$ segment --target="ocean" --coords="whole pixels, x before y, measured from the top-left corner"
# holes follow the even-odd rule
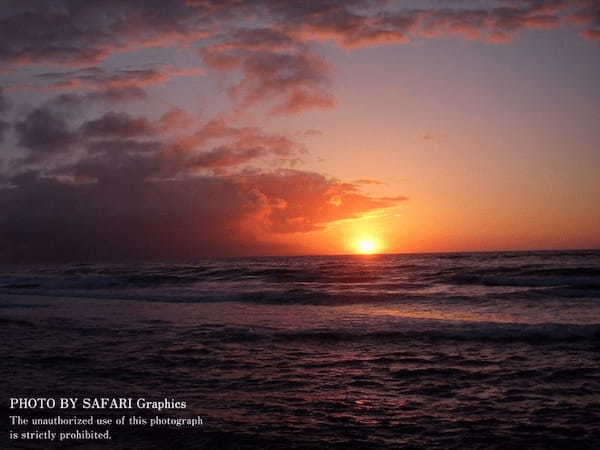
[[[8,397],[120,397],[184,401],[187,408],[163,410],[157,415],[183,418],[202,417],[202,426],[111,427],[111,441],[71,441],[60,444],[40,441],[2,440],[13,448],[375,449],[595,449],[600,447],[600,251],[549,251],[404,255],[358,255],[197,260],[183,263],[85,264],[4,267],[0,269],[0,354],[4,417],[15,413],[8,407]],[[155,418],[155,411],[134,409],[125,411],[100,411],[107,415]],[[72,410],[61,415],[88,414]],[[49,411],[30,411],[41,417]]]

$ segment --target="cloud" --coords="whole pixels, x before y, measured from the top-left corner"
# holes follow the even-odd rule
[[[56,168],[68,163],[72,165],[86,160],[88,154],[111,153],[150,153],[152,158],[161,160],[154,163],[168,167],[171,177],[190,171],[196,173],[201,169],[221,169],[240,166],[259,160],[270,160],[276,164],[289,163],[306,151],[304,145],[285,135],[268,133],[257,127],[235,126],[221,118],[204,121],[179,108],[173,108],[165,112],[156,120],[123,112],[109,111],[97,117],[81,121],[82,116],[78,111],[91,101],[87,95],[63,94],[28,112],[17,121],[14,127],[19,147],[16,151],[25,152],[22,156],[16,155],[12,171],[19,171],[28,166],[38,164]],[[87,172],[84,176],[94,176]]]
[[[335,103],[333,96],[328,92],[329,82],[329,67],[321,57],[301,47],[283,51],[264,49],[249,51],[240,44],[230,43],[226,46],[218,45],[202,49],[201,56],[204,63],[216,70],[225,71],[239,68],[243,74],[241,81],[229,89],[230,95],[237,100],[242,109],[265,103],[271,104],[270,113],[275,114],[287,114],[298,113],[310,108],[332,108]]]
[[[156,127],[147,119],[142,117],[138,118],[133,118],[129,115],[125,113],[121,113],[109,112],[98,119],[87,121],[81,128],[82,135],[87,138],[96,138],[111,137],[128,138],[132,137],[153,135],[157,132]]]
[[[474,39],[497,43],[507,42],[515,38],[520,31],[531,29],[552,29],[560,26],[560,16],[549,13],[555,9],[542,8],[542,4],[531,6],[526,1],[515,7],[503,6],[494,8],[434,9],[419,9],[411,11],[402,12],[396,15],[389,15],[380,22],[390,27],[400,23],[401,30],[410,32],[412,36],[431,38],[449,36],[456,36],[468,39]]]
[[[147,99],[147,94],[142,88],[135,86],[128,86],[130,87],[112,88],[89,92],[82,94],[68,93],[55,97],[52,101],[52,106],[60,108],[69,109],[79,108],[96,104],[103,104],[114,105],[122,103],[127,103]]]
[[[183,0],[167,2],[156,0],[88,0],[84,2],[57,0],[52,2],[8,2],[0,22],[0,59],[11,64],[65,64],[83,66],[97,64],[115,53],[145,48],[180,46],[209,39],[226,28],[241,28],[251,17],[261,30],[241,30],[232,34],[234,40],[245,40],[256,47],[261,47],[263,42],[272,48],[274,44],[287,45],[275,35],[282,31],[303,39],[331,39],[348,48],[375,45],[405,43],[413,35],[421,36],[458,35],[494,40],[503,35],[510,39],[521,30],[556,27],[569,14],[580,17],[591,15],[597,27],[598,3],[594,0],[492,0],[485,2],[457,2],[449,0],[434,3],[435,7],[416,9],[390,2],[373,0],[290,2],[275,0]],[[593,36],[595,28],[583,33]]]
[[[384,185],[385,183],[381,181],[373,179],[359,179],[354,181],[354,184],[363,185]]]
[[[29,154],[23,159],[26,164],[37,163],[47,161],[58,155],[63,155],[69,152],[77,142],[78,138],[76,133],[65,119],[47,107],[45,106],[36,109],[31,112],[22,120],[16,123],[15,130],[19,145],[25,149],[29,150]]]
[[[578,34],[590,41],[597,41],[600,30],[599,9],[597,0],[492,0],[485,2],[461,2],[442,0],[420,8],[378,0],[332,0],[309,2],[282,2],[278,0],[181,0],[165,3],[158,0],[90,0],[83,2],[58,0],[54,2],[13,2],[8,4],[0,21],[0,59],[8,65],[45,64],[65,64],[85,67],[77,70],[45,72],[34,77],[36,82],[9,86],[15,88],[100,91],[97,102],[104,95],[106,101],[114,102],[140,99],[139,90],[135,97],[133,89],[164,83],[177,76],[195,76],[203,73],[201,68],[182,69],[169,65],[140,69],[107,70],[97,64],[117,52],[169,46],[201,45],[201,59],[208,68],[220,71],[241,71],[241,79],[234,82],[228,91],[241,109],[267,105],[271,114],[294,114],[316,108],[330,108],[336,104],[330,90],[330,67],[308,44],[312,41],[330,41],[349,49],[378,45],[404,44],[416,39],[454,36],[496,43],[510,42],[523,30],[546,30],[561,26],[587,26]]]
[[[263,156],[267,153],[264,148],[256,147],[241,149],[231,148],[226,146],[222,146],[197,155],[190,160],[191,167],[206,168],[220,168],[240,165],[257,158]]]
[[[0,120],[0,144],[3,142],[6,134],[10,128],[10,123],[6,121],[2,120]]]
[[[355,8],[344,6],[317,8],[307,14],[296,16],[287,14],[283,27],[290,35],[302,40],[332,40],[342,47],[351,48],[396,44],[404,44],[416,38],[431,38],[451,36],[482,40],[495,43],[507,42],[515,38],[519,32],[526,30],[547,30],[557,28],[574,8],[580,12],[573,13],[582,19],[593,13],[589,10],[594,0],[570,2],[566,0],[536,0],[508,1],[490,1],[484,8],[481,3],[470,4],[465,7],[450,7],[454,1],[439,2],[439,6],[427,8],[393,8],[388,10],[379,7],[373,14],[373,8]],[[588,6],[587,13],[579,10]]]
[[[147,69],[133,69],[108,71],[98,67],[89,67],[75,71],[61,72],[46,72],[34,76],[38,83],[7,85],[11,89],[65,90],[98,90],[108,94],[120,92],[124,94],[130,93],[137,89],[151,85],[165,83],[175,76],[194,76],[204,74],[200,68],[184,69],[179,69],[169,65],[164,65],[159,67]]]
[[[248,150],[254,148],[268,149],[268,153],[283,157],[287,157],[305,152],[305,147],[285,135],[269,134],[256,127],[237,127],[227,123],[222,117],[208,121],[199,128],[195,133],[182,136],[176,140],[172,146],[172,151],[187,154],[211,145],[223,145],[240,150]]]
[[[218,37],[222,43],[211,46],[211,51],[218,53],[239,50],[257,50],[284,51],[296,48],[299,45],[297,41],[285,33],[279,30],[267,28],[237,28],[228,33],[222,34]]]
[[[149,183],[141,183],[137,176],[132,179],[118,178],[118,183],[62,183],[54,179],[45,179],[33,174],[18,180],[16,188],[0,191],[0,205],[6,213],[0,219],[0,259],[9,261],[50,260],[98,260],[162,258],[189,258],[210,255],[222,255],[238,253],[251,241],[246,222],[261,211],[260,200],[227,180],[211,177]],[[37,205],[25,211],[22,205]]]
[[[160,119],[160,128],[166,131],[177,129],[183,129],[188,128],[193,125],[194,120],[192,116],[182,109],[180,108],[172,108],[163,114]]]
[[[67,163],[72,167],[86,167],[86,173],[73,175],[99,178],[94,173],[90,173],[90,167],[101,168],[101,177],[111,170],[104,166],[120,162],[108,158],[90,163],[88,155],[116,153],[126,155],[134,153],[147,153],[158,173],[169,172],[169,177],[205,169],[221,169],[240,166],[261,159],[271,159],[282,162],[296,158],[305,151],[305,146],[284,135],[267,133],[256,127],[240,127],[231,125],[223,119],[214,119],[203,122],[181,109],[173,107],[155,120],[122,112],[110,111],[92,119],[81,121],[79,115],[74,113],[71,107],[81,105],[82,96],[61,95],[34,109],[17,121],[15,128],[17,143],[27,153],[14,161],[13,169],[17,171],[31,165],[40,164],[55,168],[63,166]],[[137,160],[141,164],[145,161]]]
[[[318,137],[323,135],[323,131],[316,129],[308,129],[298,133],[299,136],[306,138]]]
[[[50,2],[14,2],[6,6],[6,12],[0,22],[0,58],[5,61],[18,64],[49,63],[80,65],[96,64],[114,53],[144,47],[169,46],[194,41],[210,33],[208,26],[213,20],[202,7],[195,7],[183,1],[165,2],[157,0],[138,1],[134,0],[87,0],[83,2],[61,0]]]
[[[577,26],[585,26],[587,28],[579,33],[580,36],[590,41],[600,41],[600,3],[594,0],[578,0],[574,3],[579,7],[567,17],[567,21]]]
[[[330,223],[396,205],[401,199],[373,197],[361,192],[359,184],[346,183],[307,171],[284,169],[267,170],[252,163],[271,159],[277,166],[305,152],[304,146],[285,135],[268,133],[262,128],[238,126],[222,117],[200,122],[184,110],[173,109],[154,119],[113,110],[88,120],[61,108],[71,101],[60,95],[18,119],[15,128],[17,142],[25,155],[14,161],[0,188],[0,260],[15,262],[48,260],[178,258],[203,256],[290,252],[290,248],[276,247],[271,242],[276,234],[302,233],[321,229]]]
[[[326,177],[317,173],[295,170],[283,170],[276,172],[241,176],[239,181],[242,185],[255,187],[269,200],[269,204],[274,205],[271,209],[269,216],[269,230],[278,233],[308,232],[322,229],[326,224],[340,220],[359,217],[363,214],[375,210],[392,207],[405,199],[404,197],[390,198],[374,197],[361,193],[356,184],[346,183]]]
[[[300,20],[291,17],[283,27],[290,33],[301,40],[334,40],[339,45],[346,48],[354,48],[398,43],[403,44],[409,41],[408,35],[415,27],[417,18],[408,15],[384,18],[382,15],[368,16],[357,14],[347,9],[342,8],[316,11]]]
[[[164,150],[164,145],[162,142],[155,140],[146,140],[142,141],[120,137],[116,138],[107,138],[99,140],[96,140],[87,144],[87,148],[92,154],[97,153],[118,153],[122,154],[143,152],[142,153],[158,152]]]
[[[395,205],[400,199],[379,199],[360,194],[356,187],[309,172],[287,170],[270,173],[263,172],[226,177],[210,176],[175,179],[149,180],[147,166],[138,160],[128,160],[119,154],[109,167],[114,176],[102,182],[90,182],[82,174],[78,177],[45,177],[35,172],[28,172],[12,179],[13,188],[0,190],[0,205],[5,213],[0,218],[0,260],[15,262],[49,260],[95,260],[161,258],[187,258],[210,255],[256,254],[275,250],[268,240],[269,233],[290,233],[316,230],[333,221],[356,216],[362,213]],[[336,196],[341,200],[336,204],[329,201]],[[36,205],[36,208],[23,208],[23,205]]]
[[[101,89],[122,88],[135,86],[139,87],[153,84],[162,83],[168,80],[168,75],[160,71],[154,69],[142,70],[121,70],[113,72],[108,72],[98,67],[91,67],[71,72],[49,72],[38,75],[37,78],[47,82],[47,88],[59,90],[62,89],[68,90],[83,89]]]
[[[162,131],[160,123],[156,123],[142,117],[133,117],[125,113],[109,112],[98,118],[89,120],[76,127],[73,123],[73,115],[71,110],[60,108],[80,99],[75,100],[61,96],[51,100],[44,105],[33,110],[15,124],[15,129],[18,145],[28,151],[26,155],[16,162],[16,166],[45,163],[60,164],[62,160],[71,160],[75,157],[81,157],[81,152],[87,148],[96,153],[103,145],[108,149],[120,148],[124,151],[139,151],[143,147],[148,148],[147,143],[131,140],[131,138],[145,138],[150,137]],[[162,142],[160,147],[154,146],[153,149],[162,148]]]
[[[6,114],[10,109],[12,105],[10,101],[4,96],[3,90],[0,86],[0,144],[4,141],[4,138],[7,132],[10,128],[10,123],[2,119],[1,118],[6,115]]]
[[[600,41],[600,29],[595,30],[591,29],[581,31],[580,35],[588,40],[593,41]]]
[[[12,105],[10,101],[5,97],[2,87],[0,87],[0,116],[2,116],[6,114],[10,109]]]

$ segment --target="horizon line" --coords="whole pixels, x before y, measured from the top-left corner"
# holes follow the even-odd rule
[[[600,252],[600,248],[567,248],[567,249],[499,250],[445,251],[417,252],[385,252],[366,254],[354,253],[322,254],[263,254],[239,256],[205,256],[178,258],[166,258],[124,259],[106,260],[83,259],[44,261],[0,262],[0,267],[27,265],[50,265],[54,264],[58,265],[77,264],[146,264],[163,262],[164,263],[190,263],[201,260],[217,260],[240,259],[267,258],[291,258],[314,257],[345,257],[350,256],[364,258],[383,256],[393,256],[397,255],[414,256],[465,254],[515,253],[541,253],[564,252]]]

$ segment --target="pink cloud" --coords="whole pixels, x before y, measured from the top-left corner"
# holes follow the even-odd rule
[[[590,41],[600,41],[600,30],[589,29],[581,32],[580,35],[586,39]]]
[[[294,50],[282,52],[268,50],[250,51],[233,46],[233,50],[223,50],[224,46],[218,45],[202,49],[201,54],[204,63],[217,70],[224,71],[238,69],[244,74],[240,81],[229,89],[230,95],[237,100],[240,107],[246,108],[265,103],[271,104],[270,113],[275,114],[285,114],[298,113],[310,108],[332,108],[336,102],[333,97],[327,90],[329,83],[329,67],[322,58],[300,47]]]

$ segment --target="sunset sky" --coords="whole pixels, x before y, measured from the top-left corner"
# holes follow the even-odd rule
[[[2,1],[0,16],[0,262],[105,259],[184,258],[223,256],[354,253],[362,245],[385,253],[488,250],[600,248],[600,0],[301,0],[64,1]]]

